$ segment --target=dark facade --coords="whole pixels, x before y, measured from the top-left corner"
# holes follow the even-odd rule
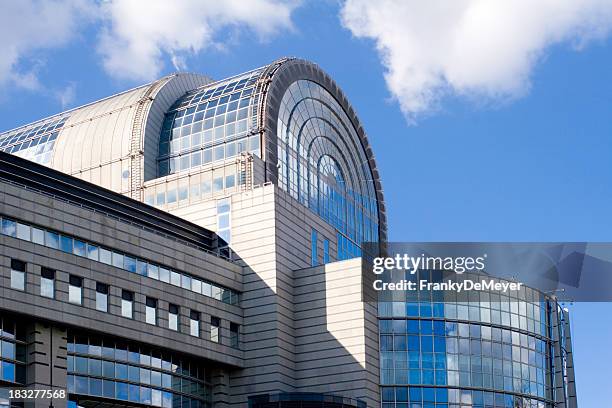
[[[42,170],[40,166],[2,154],[0,172],[11,171],[16,177],[0,179],[1,209],[1,295],[3,381],[5,385],[26,386],[30,389],[55,387],[67,390],[71,401],[87,406],[89,401],[113,399],[119,404],[132,403],[154,406],[212,406],[227,393],[227,370],[243,365],[238,333],[243,318],[237,300],[241,290],[240,267],[216,254],[214,234],[161,211],[155,211],[115,193],[106,192],[104,198],[94,194],[97,187],[47,169],[35,178],[27,170]],[[68,398],[53,400],[54,406],[64,406]],[[15,165],[24,165],[19,172],[14,172]],[[82,188],[92,194],[85,199]],[[39,406],[48,406],[48,401],[41,401]],[[56,189],[61,189],[62,196],[56,195]]]

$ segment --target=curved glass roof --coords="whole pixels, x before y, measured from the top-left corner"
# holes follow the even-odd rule
[[[252,108],[256,100],[254,93],[255,85],[265,66],[188,92],[174,103],[165,116],[159,147],[158,172],[159,177],[187,170],[218,161],[234,157],[243,152],[251,152],[260,157],[260,135],[249,135],[250,128],[256,124],[255,115]]]
[[[56,116],[40,121],[0,134],[0,150],[9,153],[14,154],[21,157],[47,166],[51,160],[53,148],[59,132],[70,116],[66,114],[60,116]]]
[[[354,123],[334,96],[323,86],[312,80],[298,79],[285,90],[278,107],[277,139],[273,144],[278,151],[278,185],[337,229],[343,253],[350,257],[358,255],[361,243],[379,240],[379,221],[377,193],[369,158]],[[259,88],[258,81],[269,66],[260,68],[189,91],[175,102],[165,115],[159,142],[158,177],[188,171],[199,167],[233,158],[243,152],[250,152],[261,157],[262,148],[258,125]]]
[[[342,234],[349,239],[347,245],[353,242],[360,246],[362,242],[378,241],[378,208],[375,188],[367,157],[352,123],[335,98],[322,86],[310,80],[299,80],[292,83],[286,91],[280,104],[277,133],[278,139],[279,185],[291,195],[331,224]],[[349,249],[346,253],[355,256],[355,252]]]

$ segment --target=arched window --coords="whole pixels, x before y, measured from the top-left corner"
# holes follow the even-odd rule
[[[292,83],[286,91],[281,101],[278,119],[278,129],[279,185],[295,198],[318,214],[332,225],[344,236],[357,245],[367,241],[378,241],[378,211],[375,188],[366,153],[350,120],[340,105],[328,91],[317,83],[307,80],[299,80]]]

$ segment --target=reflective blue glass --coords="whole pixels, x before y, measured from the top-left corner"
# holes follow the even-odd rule
[[[314,82],[306,80],[298,80],[291,84],[283,96],[279,110],[277,134],[278,138],[279,185],[295,198],[318,214],[336,228],[347,242],[339,242],[338,251],[339,259],[357,255],[357,251],[348,247],[350,243],[357,247],[363,242],[378,240],[378,209],[373,179],[364,149],[350,120],[340,105],[328,91]]]
[[[551,392],[550,373],[550,368],[547,364],[548,355],[538,350],[546,350],[546,339],[508,330],[507,336],[498,336],[499,344],[491,340],[493,331],[489,325],[459,323],[457,331],[457,323],[416,319],[381,320],[380,328],[381,360],[381,380],[383,384],[398,384],[451,386],[458,387],[479,387],[532,395],[537,399],[545,400]],[[411,401],[422,399],[447,403],[444,398],[436,399],[427,388],[414,388],[414,397]],[[408,361],[409,370],[402,369],[398,361]],[[420,333],[406,335],[403,330]],[[390,359],[386,360],[386,352],[391,352]],[[508,351],[507,355],[502,352],[504,346]],[[509,371],[504,372],[503,367],[509,367]],[[416,397],[421,392],[423,397]]]
[[[52,231],[46,231],[24,223],[2,217],[0,221],[0,234],[11,236],[41,244],[51,248],[57,249],[83,257],[108,264],[131,272],[135,272],[153,279],[160,280],[168,283],[167,274],[168,270],[140,259],[134,258],[126,254],[99,247],[70,236],[62,235]],[[196,285],[183,286],[187,289],[211,297],[209,292],[201,291],[205,282],[223,295],[217,299],[230,304],[238,304],[239,297],[237,293],[225,288],[219,288],[214,284],[196,279],[189,276],[172,271],[180,279],[191,282],[196,281]],[[18,226],[29,228],[39,233],[19,237],[16,232]],[[229,243],[229,234],[230,230],[228,225],[225,237]],[[34,241],[35,236],[44,236],[44,240]],[[166,279],[159,273],[155,273],[160,270],[164,271]],[[229,208],[226,204],[225,208]]]
[[[59,244],[60,242],[60,250],[61,250],[68,253],[73,253],[73,240],[72,238],[67,236],[62,235],[61,234]]]
[[[81,336],[68,332],[68,388],[70,393],[97,396],[120,400],[126,400],[150,406],[164,407],[199,406],[211,406],[211,374],[205,362],[198,360],[193,360],[147,346],[124,342],[111,337],[96,337]],[[115,359],[127,360],[124,364]]]
[[[317,232],[314,228],[311,231],[311,266],[317,266],[318,264],[317,243],[318,245]]]
[[[5,361],[2,361],[2,378],[4,381],[15,382],[15,367],[14,363],[9,362]]]
[[[0,379],[13,383],[24,384],[26,380],[25,375],[25,361],[26,357],[25,330],[22,323],[18,323],[12,318],[8,316],[4,316],[0,314],[0,334],[3,338],[0,342]]]
[[[249,136],[248,131],[254,121],[248,118],[255,116],[251,107],[255,102],[254,88],[263,69],[261,68],[190,91],[177,100],[165,115],[159,145],[158,172],[159,177],[195,168],[208,163],[232,158],[243,152],[250,152],[260,157],[260,145],[258,136]],[[214,152],[213,157],[210,150],[211,146]]]
[[[477,407],[510,407],[521,406],[543,408],[552,407],[554,398],[565,398],[558,392],[554,393],[555,376],[561,373],[563,385],[567,384],[567,374],[563,369],[566,352],[563,340],[556,343],[554,339],[563,338],[563,320],[566,312],[543,294],[530,288],[524,288],[520,293],[511,295],[491,292],[480,293],[467,303],[445,298],[443,303],[427,291],[405,294],[405,298],[394,296],[392,302],[380,300],[378,309],[381,353],[380,376],[382,385],[397,386],[401,384],[415,388],[415,395],[420,392],[421,398],[410,399],[409,406],[423,406],[449,407],[460,404]],[[434,400],[426,401],[432,395],[424,396],[428,386],[436,386],[448,394],[435,395]],[[405,401],[395,400],[382,403],[387,408],[404,408]],[[437,313],[436,304],[443,305]],[[384,398],[390,399],[390,390]]]

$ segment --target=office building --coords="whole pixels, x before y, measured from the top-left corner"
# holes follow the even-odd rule
[[[530,290],[523,302],[492,298],[478,306],[439,303],[431,299],[376,304],[362,301],[361,245],[365,242],[386,242],[387,226],[381,183],[367,135],[348,99],[333,80],[314,63],[288,57],[249,72],[216,82],[203,75],[177,74],[1,134],[0,173],[2,354],[0,376],[5,384],[35,389],[52,387],[68,394],[53,401],[53,406],[268,407],[505,407],[509,406],[572,407],[575,400],[567,315],[552,299]],[[48,406],[50,401],[39,400],[25,405]]]

